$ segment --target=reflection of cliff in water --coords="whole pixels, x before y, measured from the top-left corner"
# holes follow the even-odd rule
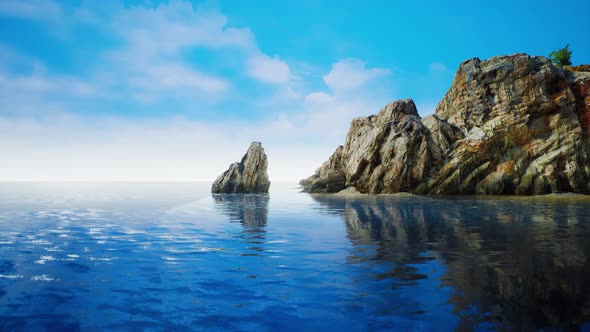
[[[458,329],[470,329],[484,322],[519,329],[552,327],[571,330],[590,320],[590,262],[590,212],[586,203],[537,199],[506,200],[478,199],[435,199],[415,197],[376,197],[344,198],[316,195],[314,199],[329,213],[342,213],[350,240],[358,247],[369,244],[375,245],[374,256],[366,258],[394,262],[395,268],[388,274],[399,280],[417,279],[408,265],[422,262],[426,259],[442,258],[447,269],[441,281],[444,286],[452,286],[455,291],[449,300],[455,307],[455,311],[460,318]]]
[[[231,222],[239,222],[248,227],[262,227],[266,226],[268,217],[268,212],[269,196],[262,194],[212,194],[216,206],[223,214],[227,215]]]

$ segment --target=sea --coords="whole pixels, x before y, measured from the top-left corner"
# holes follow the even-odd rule
[[[272,183],[269,194],[210,194],[210,183],[152,183],[124,182],[102,183],[13,182],[0,184],[0,331],[439,331],[536,330],[590,331],[590,198],[576,195],[554,195],[534,197],[481,197],[390,195],[313,195],[302,192],[296,183]]]

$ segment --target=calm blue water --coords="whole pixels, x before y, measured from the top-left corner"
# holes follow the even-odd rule
[[[300,193],[294,184],[272,184],[270,195],[210,195],[208,183],[112,183],[108,184],[0,183],[0,331],[140,331],[240,330],[253,331],[364,331],[397,330],[426,331],[503,329],[508,330],[537,329],[590,330],[590,199],[562,198],[509,199],[439,198],[384,196],[345,198]]]

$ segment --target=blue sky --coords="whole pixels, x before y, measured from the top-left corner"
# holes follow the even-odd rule
[[[375,113],[385,104],[399,98],[414,98],[422,115],[431,114],[453,79],[454,72],[462,60],[522,52],[534,55],[545,55],[569,42],[575,64],[590,63],[589,26],[590,2],[511,1],[442,3],[435,1],[359,1],[107,1],[1,0],[0,7],[0,147],[4,160],[0,180],[210,180],[241,156],[252,140],[261,140],[270,158],[269,172],[272,180],[297,180],[312,173],[343,140],[353,117]]]

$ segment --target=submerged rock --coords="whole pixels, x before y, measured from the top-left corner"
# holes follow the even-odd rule
[[[267,169],[268,164],[267,157],[260,142],[252,142],[248,150],[240,162],[232,163],[229,168],[216,179],[212,185],[211,193],[267,193],[270,186],[270,182],[268,178]]]
[[[312,176],[299,182],[306,192],[336,192],[351,186],[362,193],[385,193],[408,192],[418,194],[542,194],[564,192],[590,194],[590,74],[581,66],[574,72],[555,66],[546,58],[518,54],[510,56],[495,57],[483,62],[476,58],[463,62],[456,73],[452,86],[436,109],[435,114],[421,119],[412,100],[400,100],[387,105],[376,115],[354,119],[345,142]]]

